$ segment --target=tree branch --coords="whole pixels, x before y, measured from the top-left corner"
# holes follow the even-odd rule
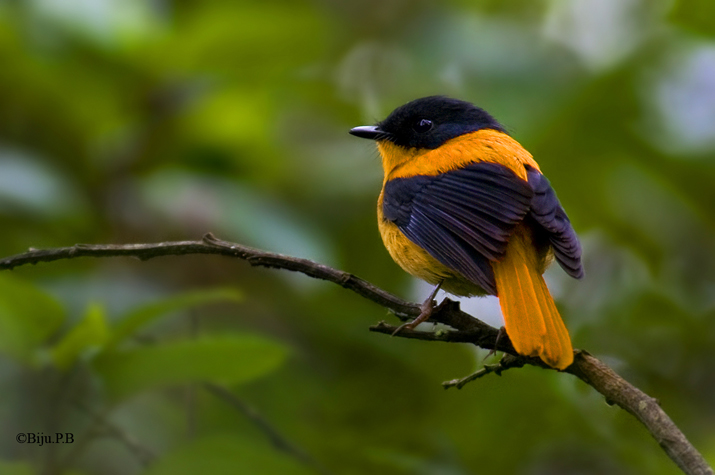
[[[292,257],[260,250],[246,246],[217,239],[210,233],[206,233],[200,241],[180,241],[144,244],[102,245],[79,244],[69,247],[40,250],[31,248],[26,252],[0,260],[0,270],[10,270],[16,267],[30,264],[82,257],[114,257],[123,256],[136,258],[142,261],[158,257],[194,254],[216,254],[246,260],[253,266],[283,269],[302,273],[310,277],[335,283],[356,293],[390,310],[403,320],[419,315],[421,309],[415,304],[407,302],[349,273],[305,259]]]
[[[200,241],[167,242],[150,244],[94,245],[78,244],[71,247],[42,250],[31,249],[27,252],[0,260],[0,270],[31,264],[81,257],[102,257],[127,256],[145,260],[161,256],[195,254],[215,254],[242,259],[253,265],[299,272],[311,277],[332,282],[352,291],[392,311],[402,322],[421,313],[419,306],[401,299],[351,274],[309,260],[272,253],[217,239],[210,232]],[[574,363],[563,371],[577,377],[603,395],[609,403],[618,405],[638,419],[648,430],[669,456],[687,475],[712,475],[713,471],[702,457],[662,409],[656,401],[623,379],[602,362],[585,351],[576,351]],[[432,317],[430,321],[444,324],[455,329],[430,332],[404,330],[395,336],[431,341],[470,343],[486,349],[501,351],[515,357],[519,364],[527,364],[550,369],[537,358],[527,358],[517,355],[507,336],[497,341],[498,330],[461,311],[457,302],[447,301]],[[376,332],[391,334],[396,328],[383,322],[369,329]],[[512,362],[509,367],[518,366]]]
[[[618,405],[638,419],[648,430],[671,459],[687,474],[701,475],[714,474],[712,469],[660,406],[657,400],[649,396],[622,378],[601,361],[582,350],[577,353],[574,363],[566,371],[575,375],[605,396],[608,403]]]

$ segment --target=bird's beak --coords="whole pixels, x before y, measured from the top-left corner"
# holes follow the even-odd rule
[[[375,140],[386,138],[388,135],[386,132],[379,129],[378,126],[361,126],[353,128],[348,132],[352,135],[363,138]]]

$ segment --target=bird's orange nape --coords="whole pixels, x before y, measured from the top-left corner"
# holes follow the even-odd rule
[[[506,134],[494,130],[484,129],[453,138],[440,147],[432,150],[414,148],[410,149],[385,141],[378,142],[378,149],[382,159],[385,181],[419,175],[434,176],[472,164],[481,162],[501,164],[511,169],[521,178],[527,180],[524,165],[529,165],[539,171],[539,166],[528,151],[523,148],[518,142]]]

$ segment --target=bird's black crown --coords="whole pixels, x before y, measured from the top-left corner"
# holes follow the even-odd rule
[[[382,140],[388,140],[398,145],[410,148],[420,148],[435,149],[450,139],[472,132],[483,129],[491,129],[506,133],[505,128],[486,111],[468,102],[441,96],[431,96],[412,101],[396,109],[384,120],[377,124],[376,131],[381,132],[375,139]]]

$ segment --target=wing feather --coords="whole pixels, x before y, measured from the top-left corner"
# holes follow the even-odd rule
[[[548,233],[549,241],[553,249],[555,258],[565,272],[575,278],[583,278],[584,272],[581,261],[581,247],[577,236],[566,214],[547,178],[537,170],[531,167],[527,167],[527,173],[528,181],[534,191],[531,206],[530,214],[538,224]]]
[[[385,218],[393,221],[406,236],[443,264],[459,273],[488,292],[496,295],[496,285],[490,261],[500,260],[505,254],[509,238],[517,224],[522,221],[529,211],[534,193],[530,185],[505,166],[492,163],[476,163],[463,168],[435,176],[419,176],[391,180],[386,183],[384,192],[383,211]]]

